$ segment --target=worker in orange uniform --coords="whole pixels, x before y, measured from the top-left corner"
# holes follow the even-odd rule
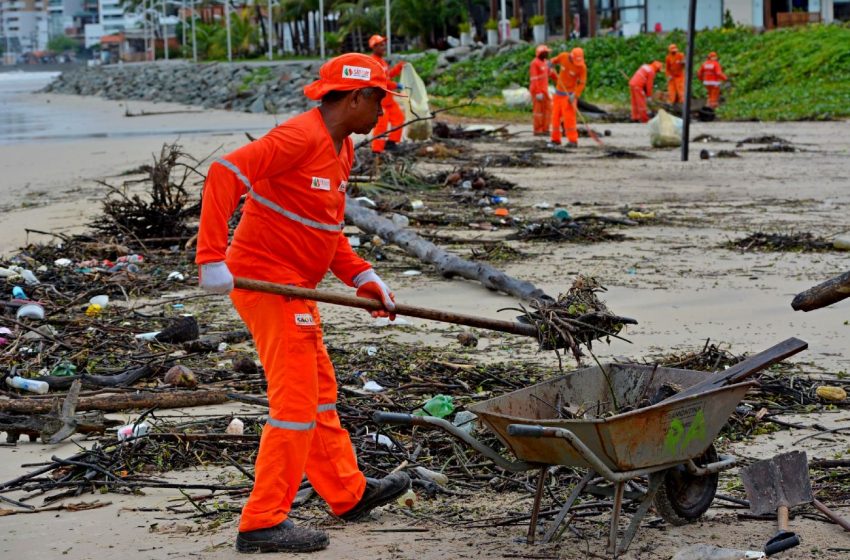
[[[373,153],[381,153],[386,150],[393,151],[402,138],[403,128],[391,131],[387,136],[382,136],[388,130],[403,126],[406,119],[401,108],[392,96],[388,95],[384,99],[382,105],[383,114],[372,131],[373,139],[371,145]],[[400,91],[403,86],[391,80],[400,74],[405,63],[401,61],[391,68],[384,58],[386,54],[387,42],[385,37],[376,34],[370,37],[368,45],[372,52],[372,57],[382,65],[387,76],[387,83],[385,87],[390,91]]]
[[[708,98],[707,103],[708,107],[715,109],[719,106],[720,94],[720,87],[723,82],[727,81],[727,77],[723,72],[722,68],[718,60],[718,56],[716,52],[711,52],[706,60],[698,70],[698,79],[702,82],[706,89]]]
[[[569,147],[574,148],[578,146],[577,112],[577,103],[585,87],[587,78],[587,69],[582,48],[574,48],[569,53],[565,52],[560,54],[552,59],[552,64],[560,65],[560,70],[557,76],[555,96],[553,101],[552,124],[550,146],[556,146],[561,144],[561,123],[563,121]]]
[[[229,293],[233,304],[250,331],[265,370],[269,408],[257,455],[254,487],[242,511],[236,547],[240,552],[303,552],[323,549],[329,544],[326,533],[296,525],[287,517],[304,473],[334,514],[346,520],[359,520],[372,509],[391,501],[409,489],[409,477],[400,471],[379,480],[365,477],[359,470],[348,432],[342,428],[336,409],[337,389],[334,370],[323,342],[319,312],[314,301],[234,288],[234,276],[314,289],[329,269],[344,283],[357,289],[356,295],[381,301],[384,311],[372,314],[393,317],[393,294],[371,267],[353,251],[343,232],[347,182],[354,157],[351,133],[367,134],[382,115],[382,102],[388,89],[384,65],[369,55],[352,53],[333,58],[321,67],[318,80],[303,88],[307,98],[322,101],[320,106],[297,116],[270,131],[267,135],[216,160],[210,167],[204,188],[196,260],[200,267],[200,287],[215,293]],[[247,195],[240,222],[228,246],[228,221],[243,195]]]
[[[671,44],[668,48],[668,54],[665,61],[665,72],[668,82],[668,100],[670,104],[684,103],[685,93],[685,59],[684,54],[680,52],[675,44]]]
[[[662,63],[659,61],[654,61],[649,64],[643,64],[634,74],[629,82],[631,97],[631,118],[633,122],[640,122],[644,123],[648,122],[649,118],[647,110],[647,98],[652,96],[655,76],[662,68]]]
[[[548,136],[551,117],[551,98],[549,94],[549,78],[557,79],[548,60],[550,50],[547,45],[543,44],[536,48],[535,57],[530,66],[530,82],[529,89],[533,102],[533,131],[535,136]]]

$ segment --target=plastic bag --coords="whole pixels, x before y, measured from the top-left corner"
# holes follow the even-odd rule
[[[673,147],[677,147],[681,145],[682,139],[682,119],[671,115],[661,108],[655,117],[649,121],[650,136],[651,144],[655,148]]]
[[[506,105],[509,107],[531,106],[532,98],[528,88],[524,87],[517,87],[515,88],[502,90],[502,95]]]
[[[401,104],[404,109],[406,122],[422,117],[430,116],[430,111],[427,91],[424,83],[411,64],[404,64],[399,80],[404,88],[403,93],[408,94],[407,98],[400,98]],[[411,124],[405,127],[407,138],[413,140],[427,140],[431,138],[432,132],[432,120],[423,120]]]

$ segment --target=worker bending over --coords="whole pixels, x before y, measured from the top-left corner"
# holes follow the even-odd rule
[[[683,103],[685,94],[685,59],[684,54],[680,52],[675,44],[671,44],[668,48],[668,54],[665,61],[665,72],[668,82],[668,100],[670,104]]]
[[[373,153],[381,153],[387,150],[392,151],[401,142],[403,131],[401,127],[405,121],[404,113],[393,97],[388,95],[384,99],[382,105],[383,114],[372,131],[373,139],[371,145]],[[405,62],[401,61],[391,68],[384,58],[386,54],[387,44],[386,38],[377,34],[370,37],[368,45],[372,52],[372,56],[384,69],[387,78],[387,82],[384,87],[390,91],[398,91],[402,89],[401,85],[391,80],[398,77],[401,72]],[[386,136],[382,136],[386,131],[398,128]]]
[[[351,133],[367,134],[381,116],[387,81],[384,66],[375,58],[361,54],[345,54],[322,65],[319,79],[303,89],[306,96],[322,104],[276,127],[265,136],[216,160],[210,167],[204,188],[196,261],[200,266],[200,287],[215,293],[229,293],[235,308],[251,333],[266,376],[269,414],[261,436],[252,491],[242,511],[236,547],[239,552],[303,552],[324,549],[329,543],[325,532],[294,525],[288,516],[305,472],[314,490],[328,503],[332,512],[345,520],[356,520],[407,491],[410,478],[400,471],[380,480],[366,478],[359,470],[348,432],[342,428],[336,409],[337,391],[335,373],[323,341],[319,312],[314,301],[234,288],[234,276],[314,289],[329,269],[344,283],[357,289],[356,295],[381,301],[384,311],[372,314],[393,316],[393,295],[367,262],[358,257],[343,234],[345,198],[354,152]],[[240,223],[228,249],[228,221],[243,195],[247,195]]]
[[[548,60],[550,50],[548,46],[541,44],[536,49],[536,55],[530,65],[530,83],[529,88],[533,101],[533,132],[535,136],[548,136],[552,110],[551,98],[549,94],[549,78],[557,79]]]
[[[718,60],[718,56],[716,52],[711,52],[708,56],[708,58],[701,66],[698,71],[698,79],[702,82],[706,89],[708,98],[707,103],[708,107],[715,109],[719,106],[720,94],[720,87],[727,79]]]
[[[640,122],[644,123],[648,122],[649,118],[647,110],[647,98],[652,96],[655,76],[662,68],[662,63],[659,61],[654,61],[649,64],[643,64],[634,74],[629,82],[631,97],[631,120],[634,122]]]
[[[587,69],[582,48],[574,48],[568,53],[564,52],[552,59],[552,63],[561,66],[557,78],[555,96],[553,102],[551,139],[550,146],[556,146],[561,144],[561,123],[563,122],[569,147],[574,148],[578,146],[577,114],[577,106],[579,98],[585,88],[587,77]]]

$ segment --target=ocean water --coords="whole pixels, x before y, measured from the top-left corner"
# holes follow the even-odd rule
[[[0,73],[0,144],[12,143],[32,137],[50,134],[55,129],[54,112],[40,106],[45,104],[34,104],[31,94],[45,87],[60,72],[28,72],[14,71]]]

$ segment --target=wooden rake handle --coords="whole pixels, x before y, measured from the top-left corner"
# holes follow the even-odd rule
[[[369,311],[384,311],[382,304],[376,300],[336,293],[237,277],[235,281],[235,288],[268,293],[332,304],[362,309]],[[537,338],[537,330],[534,326],[517,322],[500,320],[396,303],[395,314],[479,328]]]

